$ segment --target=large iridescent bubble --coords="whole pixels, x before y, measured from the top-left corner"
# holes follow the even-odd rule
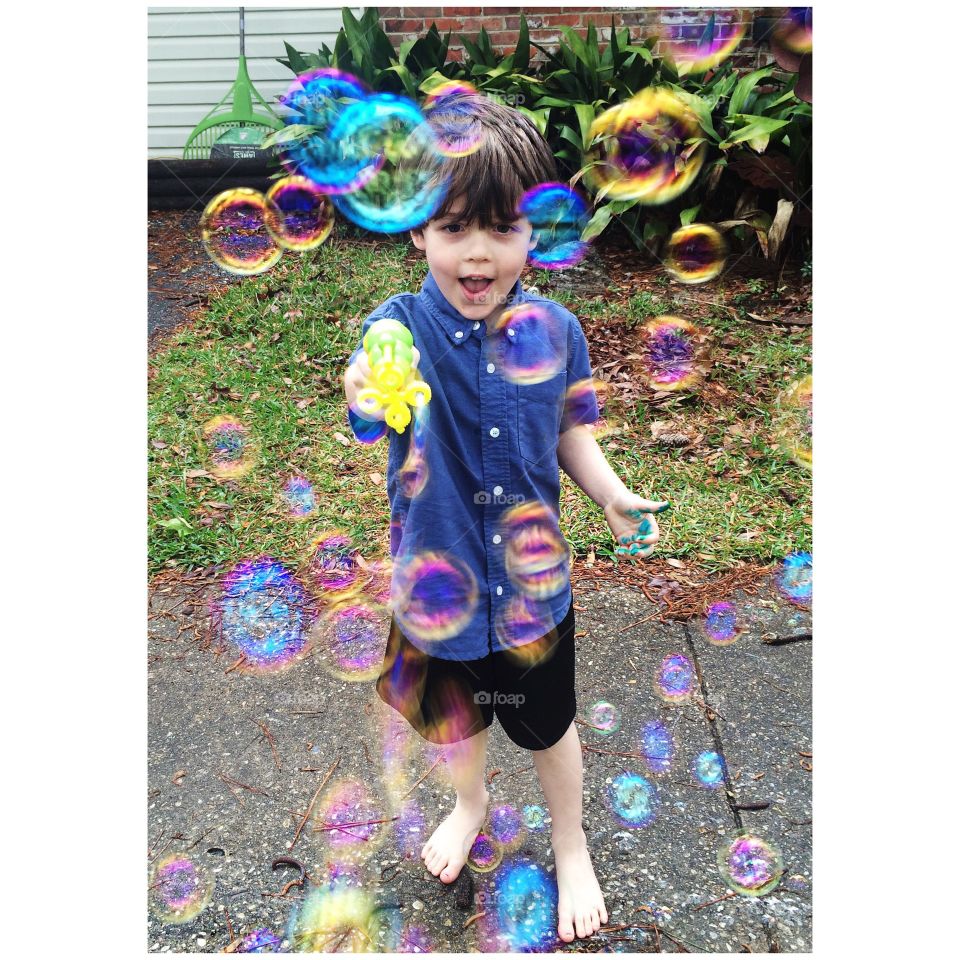
[[[543,304],[525,303],[503,312],[492,325],[483,341],[487,359],[495,364],[508,382],[526,386],[542,383],[555,377],[567,365],[565,333],[555,312]],[[520,403],[525,402],[521,394]]]
[[[674,279],[686,284],[696,284],[705,282],[715,278],[723,271],[727,253],[727,245],[722,235],[714,228],[705,224],[691,224],[674,231],[668,242],[664,264],[667,270]]]
[[[222,192],[209,201],[201,216],[200,225],[202,243],[210,259],[222,269],[238,275],[252,275],[262,273],[277,263],[283,253],[283,248],[269,231],[267,225],[268,218],[277,215],[275,208],[271,209],[265,196],[258,191],[243,186]]]
[[[524,596],[537,600],[545,600],[560,593],[569,583],[569,549],[561,533],[555,512],[539,501],[530,501],[511,508],[501,515],[499,527],[505,546],[505,564],[508,577]]]
[[[606,800],[608,806],[616,819],[624,826],[632,828],[643,828],[652,823],[656,815],[657,801],[657,792],[653,784],[638,773],[627,771],[617,776],[607,785]]]
[[[556,885],[545,869],[538,864],[527,861],[516,861],[506,865],[497,878],[495,899],[497,932],[506,949],[512,952],[542,952],[548,950],[556,938],[556,921],[557,899]]]
[[[392,605],[395,618],[408,638],[426,643],[441,641],[459,634],[472,619],[478,602],[478,589],[475,576],[466,562],[457,557],[438,551],[426,551],[397,558],[392,585]]]
[[[517,592],[495,615],[494,629],[507,657],[515,663],[531,666],[538,665],[550,659],[556,650],[559,639],[554,618],[547,603]]]
[[[371,921],[374,905],[371,894],[347,878],[335,877],[307,894],[302,902],[295,905],[288,926],[288,938],[292,950],[299,952],[350,953],[369,952],[370,938],[367,931]]]
[[[594,120],[589,131],[587,143],[592,144],[585,157],[588,167],[585,178],[599,199],[604,196],[610,200],[637,200],[643,204],[662,204],[677,197],[691,185],[702,167],[708,149],[705,142],[686,144],[704,135],[695,116],[677,95],[665,88],[645,88],[629,100],[611,107]]]
[[[310,544],[307,551],[305,563],[305,578],[324,601],[337,602],[345,595],[355,591],[361,571],[357,558],[357,549],[353,546],[350,536],[342,530],[332,529],[321,533]]]
[[[383,163],[368,183],[352,192],[333,196],[333,203],[342,214],[364,229],[386,233],[398,233],[421,225],[433,215],[444,200],[450,178],[441,172],[445,159],[438,149],[436,134],[414,102],[398,95],[382,93],[373,95],[346,108],[331,132],[334,142],[350,145],[343,149],[360,154],[375,153],[384,157]]]
[[[316,508],[316,500],[313,486],[306,477],[295,475],[288,478],[283,489],[283,498],[290,516],[297,518],[303,518],[315,512]]]
[[[289,176],[273,182],[266,195],[267,204],[266,225],[272,237],[285,249],[300,252],[313,249],[323,243],[331,233],[334,223],[334,214],[332,204],[313,182],[302,176]]]
[[[567,184],[556,182],[541,183],[522,195],[517,210],[531,223],[537,244],[528,254],[529,261],[534,266],[547,269],[564,269],[581,261],[589,250],[589,243],[579,239],[590,219],[587,204],[583,197]]]
[[[694,388],[702,379],[705,360],[705,337],[702,331],[686,319],[673,316],[661,316],[645,324],[641,332],[643,356],[642,363],[650,388],[660,391],[671,391]]]
[[[721,601],[711,605],[706,612],[701,627],[703,634],[710,643],[716,646],[727,646],[735,642],[741,631],[737,621],[737,611],[735,606],[729,602]]]
[[[491,809],[489,813],[489,829],[488,834],[492,840],[498,844],[504,853],[516,850],[522,844],[526,834],[525,828],[520,814],[512,804],[499,804]]]
[[[387,818],[378,801],[364,783],[354,778],[345,778],[332,783],[324,793],[314,812],[315,823],[314,830],[325,839],[331,852],[338,858],[348,863],[357,855],[365,856],[380,843],[386,834]]]
[[[382,663],[384,639],[389,629],[390,609],[358,595],[329,606],[318,618],[311,631],[311,642],[314,649],[323,653],[323,665],[330,674],[339,679],[354,682],[366,682],[376,678]]]
[[[584,378],[569,385],[566,390],[561,421],[561,431],[565,431],[575,426],[595,424],[601,417],[601,402],[607,396],[608,388],[606,382],[589,378]]]
[[[148,889],[150,910],[165,924],[184,924],[195,918],[211,900],[214,884],[213,878],[203,866],[186,853],[170,853],[157,862],[152,870]]]
[[[263,672],[271,672],[287,668],[306,652],[312,612],[308,594],[299,581],[280,562],[268,557],[238,563],[224,578],[217,611],[222,637],[237,648],[244,657],[246,667]]]
[[[437,135],[437,151],[446,157],[457,158],[466,156],[476,151],[483,141],[484,129],[469,98],[480,96],[475,87],[462,80],[449,80],[433,88],[424,100],[422,108],[424,116]]]
[[[746,25],[742,22],[727,24],[717,24],[715,16],[712,12],[704,29],[694,25],[680,24],[666,28],[666,35],[661,40],[665,57],[673,61],[678,73],[682,76],[701,73],[716,67],[731,55],[745,35]],[[734,10],[734,15],[739,16],[739,12]]]
[[[655,691],[668,703],[677,704],[687,701],[691,696],[695,680],[695,672],[692,664],[687,657],[679,653],[672,653],[663,659],[656,676],[654,686]]]
[[[761,896],[772,891],[778,884],[783,873],[782,858],[774,846],[756,835],[745,833],[723,844],[717,854],[721,873],[731,889],[738,893],[750,896]]]
[[[774,29],[774,37],[779,44],[794,53],[799,54],[806,54],[812,52],[813,35],[811,7],[789,7]]]
[[[334,68],[321,68],[299,76],[279,102],[292,111],[287,119],[290,125],[278,144],[280,160],[290,173],[306,177],[325,194],[343,194],[359,189],[373,178],[384,163],[384,155],[371,145],[358,141],[338,141],[332,133],[347,108],[366,99],[370,92],[366,84],[354,76]]]

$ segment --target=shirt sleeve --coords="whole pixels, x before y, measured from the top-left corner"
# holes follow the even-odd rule
[[[566,381],[567,385],[560,430],[561,434],[574,426],[590,424],[600,419],[599,408],[593,384],[593,376],[587,342],[578,319],[571,313],[568,334]]]
[[[349,425],[355,437],[362,443],[369,445],[378,441],[390,431],[385,421],[379,420],[372,420],[364,418],[347,405],[347,416]],[[390,311],[388,301],[375,309],[363,322],[359,341],[348,361],[348,366],[352,364],[363,349],[363,339],[370,328],[376,321],[385,317],[392,317],[400,322],[405,322],[395,315],[396,311]]]

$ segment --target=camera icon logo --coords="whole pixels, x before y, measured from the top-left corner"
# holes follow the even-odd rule
[[[484,705],[492,703],[492,698],[489,691],[480,691],[474,694],[474,699],[475,703]]]
[[[483,505],[491,503],[491,495],[486,491],[479,491],[474,494],[473,500],[475,504]]]

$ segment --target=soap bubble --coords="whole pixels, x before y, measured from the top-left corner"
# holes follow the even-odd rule
[[[390,608],[358,598],[344,600],[326,609],[317,620],[311,631],[311,641],[313,648],[324,652],[323,666],[333,677],[352,682],[365,682],[376,678],[380,671],[384,649],[384,640],[389,630]]]
[[[564,406],[561,422],[561,433],[575,426],[595,424],[600,419],[601,405],[608,392],[608,386],[604,381],[591,378],[584,378],[569,385],[565,393]]]
[[[595,165],[588,168],[585,178],[597,195],[596,201],[604,197],[610,200],[637,200],[642,204],[662,204],[677,197],[690,186],[701,168],[707,151],[706,142],[688,145],[686,141],[704,135],[695,116],[678,96],[666,89],[647,87],[629,100],[611,107],[594,120],[588,133],[586,163]]]
[[[723,844],[717,854],[721,873],[729,886],[734,892],[750,896],[761,896],[773,890],[779,882],[783,871],[782,860],[778,851],[768,842],[755,835],[745,833]]]
[[[547,826],[548,814],[544,807],[537,804],[524,806],[522,815],[524,826],[531,832],[543,832]]]
[[[559,639],[554,618],[547,603],[516,593],[508,601],[495,615],[494,626],[496,635],[503,647],[503,651],[513,662],[529,666],[539,665],[547,661],[555,652]]]
[[[266,194],[267,207],[266,226],[271,235],[283,248],[299,252],[316,248],[328,238],[334,223],[334,214],[332,205],[325,195],[306,177],[293,175],[275,181]]]
[[[700,753],[693,761],[693,775],[701,784],[710,788],[717,788],[723,784],[724,765],[722,757],[715,751],[707,750]]]
[[[203,437],[207,447],[209,458],[209,472],[218,479],[235,480],[250,472],[256,461],[256,446],[246,425],[231,415],[220,415],[208,421],[203,428]]]
[[[774,38],[781,45],[794,53],[805,54],[812,52],[812,7],[789,7],[774,29]]]
[[[689,699],[692,691],[695,677],[693,666],[687,657],[679,653],[673,653],[665,657],[658,671],[654,687],[656,692],[667,702],[675,704],[681,703]]]
[[[515,861],[505,867],[497,877],[495,897],[496,911],[495,918],[498,936],[508,952],[541,952],[549,950],[556,939],[556,923],[557,895],[555,883],[543,867],[533,862]]]
[[[484,130],[469,98],[480,96],[475,87],[462,80],[449,80],[434,87],[424,100],[422,108],[424,116],[433,129],[437,137],[437,151],[446,157],[457,158],[466,156],[476,151],[482,143]]]
[[[262,193],[251,188],[241,187],[221,192],[206,205],[200,220],[201,239],[208,256],[216,265],[229,272],[240,275],[252,275],[262,273],[277,263],[284,251],[267,229],[266,221],[270,214],[268,202]]]
[[[281,564],[271,557],[240,562],[224,578],[216,612],[222,637],[237,648],[245,658],[245,666],[264,672],[278,671],[289,667],[306,652],[308,627],[312,617],[308,594],[298,580]]]
[[[404,859],[411,860],[416,858],[422,849],[425,841],[426,822],[420,807],[415,798],[408,798],[403,801],[398,818],[394,823],[397,846]]]
[[[269,928],[264,927],[252,931],[244,937],[236,952],[245,953],[280,952],[279,949],[284,939]]]
[[[475,871],[485,873],[494,870],[502,862],[502,848],[493,839],[480,831],[474,841],[467,856],[467,864]]]
[[[644,725],[641,735],[641,750],[648,768],[652,773],[659,774],[666,772],[670,767],[674,751],[674,743],[671,735],[662,722],[658,721],[651,721]]]
[[[370,92],[369,87],[355,76],[334,68],[321,68],[299,75],[279,102],[291,110],[287,128],[277,147],[282,165],[292,174],[304,176],[326,195],[349,193],[362,187],[372,179],[384,163],[384,156],[373,148],[364,150],[366,143],[340,141],[334,138],[333,131],[349,106],[365,100]]]
[[[599,701],[591,706],[588,721],[592,727],[602,734],[609,735],[620,729],[620,710],[608,701]]]
[[[812,599],[812,553],[799,551],[791,554],[784,558],[780,571],[777,577],[777,585],[783,595],[792,602],[799,604],[808,604]]]
[[[688,320],[674,316],[661,316],[645,324],[641,331],[643,356],[642,363],[650,388],[660,391],[671,391],[692,388],[702,381],[705,352],[705,338],[703,332]]]
[[[327,788],[314,813],[315,832],[320,833],[335,853],[349,862],[354,854],[365,854],[379,843],[385,834],[385,824],[368,822],[386,819],[372,794],[361,781],[349,777],[335,782]]]
[[[289,477],[283,488],[283,497],[290,515],[298,518],[305,517],[313,513],[316,508],[316,503],[313,486],[308,479],[302,476],[296,475]]]
[[[727,254],[727,247],[723,236],[713,227],[703,224],[691,224],[674,231],[669,240],[666,253],[665,267],[674,278],[682,283],[695,284],[712,280],[722,272]]]
[[[581,195],[567,184],[556,182],[541,183],[524,193],[517,206],[517,211],[530,222],[533,228],[533,236],[537,241],[536,246],[528,252],[528,259],[532,265],[546,269],[564,269],[581,261],[589,250],[589,244],[579,239],[590,219],[586,202]]]
[[[165,856],[154,865],[149,884],[149,902],[151,911],[157,915],[163,924],[184,924],[195,918],[210,902],[215,882],[205,868],[185,853],[172,853]]]
[[[340,530],[332,529],[323,532],[316,537],[308,547],[305,564],[305,578],[325,600],[336,602],[344,595],[354,591],[361,571],[357,558],[357,553],[348,534]]]
[[[711,605],[707,611],[702,624],[702,629],[705,636],[710,643],[716,646],[727,646],[735,642],[740,632],[737,622],[737,610],[733,604],[726,602],[718,602]]]
[[[408,638],[428,643],[449,639],[462,631],[474,616],[478,600],[477,580],[466,562],[457,557],[438,551],[426,551],[397,558],[392,584],[392,604],[395,619]]]
[[[656,788],[640,774],[627,771],[619,775],[607,786],[606,801],[616,819],[624,826],[632,828],[640,828],[648,826],[655,817],[657,801]]]
[[[503,852],[507,852],[517,849],[522,843],[525,837],[525,832],[523,823],[520,813],[511,804],[500,804],[492,809],[489,814],[489,829],[488,834],[495,843],[499,844]]]
[[[812,469],[812,440],[813,398],[812,375],[808,375],[790,386],[780,394],[776,401],[773,422],[773,430],[781,447],[797,464],[806,469]]]
[[[332,196],[333,203],[342,214],[364,229],[386,233],[397,233],[422,225],[438,210],[445,197],[450,178],[441,171],[444,159],[438,148],[437,135],[413,101],[395,94],[379,93],[347,106],[331,132],[331,138],[349,154],[369,155],[371,151],[383,156],[384,161],[369,182],[353,192]]]
[[[569,549],[560,531],[556,516],[550,508],[538,501],[529,501],[511,508],[501,515],[500,522],[505,548],[505,564],[507,575],[520,592],[533,599],[544,600],[554,596],[569,584]]]
[[[354,884],[349,877],[335,876],[321,886],[311,891],[300,904],[295,905],[288,926],[288,938],[292,949],[298,952],[318,952],[357,953],[368,952],[370,941],[367,933],[374,907],[373,898],[360,886]]]
[[[711,14],[707,24],[702,30],[696,25],[678,25],[665,28],[668,36],[661,39],[665,57],[673,61],[680,76],[702,73],[716,67],[731,55],[745,35],[747,25],[739,22],[726,25],[717,25],[715,15]],[[689,34],[694,31],[698,32],[695,41]]]
[[[483,341],[487,359],[495,364],[508,382],[526,386],[542,383],[555,377],[566,365],[566,338],[555,313],[541,304],[525,303],[504,311],[491,327]],[[521,393],[520,403],[525,402]]]

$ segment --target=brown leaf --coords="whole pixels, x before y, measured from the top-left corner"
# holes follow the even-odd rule
[[[284,377],[283,376],[282,381],[283,383],[288,386],[292,386],[293,382],[290,378]]]
[[[226,502],[212,501],[208,501],[203,504],[208,508],[218,510],[231,510],[232,506]]]
[[[727,164],[728,169],[753,185],[765,189],[777,189],[783,187],[792,190],[795,177],[795,170],[789,158],[782,154],[766,154],[762,156],[745,153],[742,158]]]
[[[210,476],[210,475],[206,470],[202,469],[194,469],[192,470],[187,470],[185,473],[185,477],[189,479],[194,479],[196,478]]]
[[[305,398],[301,400],[296,403],[296,407],[301,410],[305,409],[315,402],[314,396],[309,398]]]
[[[684,564],[680,560],[673,558],[667,558],[666,563],[671,566],[678,569],[684,569]]]
[[[382,483],[383,479],[382,475],[378,472],[373,472],[368,475],[372,482],[378,485]]]
[[[177,786],[181,786],[183,778],[187,775],[187,770],[179,770],[175,772],[171,780],[172,783]]]
[[[169,445],[163,441],[153,440],[151,442],[151,446],[159,450],[165,449]]]
[[[352,446],[352,441],[343,434],[339,432],[334,432],[334,438],[343,445],[348,447]]]
[[[249,398],[249,402],[254,402],[259,399],[261,395],[260,391],[255,391]]]

